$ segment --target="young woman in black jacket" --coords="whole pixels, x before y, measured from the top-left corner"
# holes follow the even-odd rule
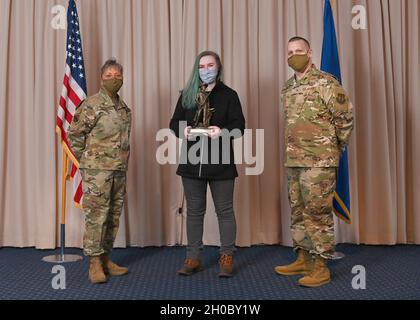
[[[220,250],[220,277],[229,277],[233,275],[233,254],[235,250],[236,230],[236,223],[233,207],[234,179],[238,176],[235,164],[232,140],[242,135],[245,127],[245,121],[237,93],[222,82],[223,69],[220,58],[216,53],[209,51],[204,51],[197,56],[190,78],[181,95],[170,123],[170,128],[178,138],[184,139],[181,158],[177,172],[182,178],[187,206],[187,256],[182,267],[177,273],[181,275],[190,275],[202,269],[201,259],[204,215],[206,210],[206,199],[207,187],[209,183],[218,219],[221,245]],[[201,116],[197,101],[203,102],[205,100],[211,109],[211,116],[207,134],[196,136],[191,131],[198,123],[202,124],[196,116]]]

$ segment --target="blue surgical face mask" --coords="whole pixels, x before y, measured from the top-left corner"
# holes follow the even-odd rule
[[[199,69],[200,78],[203,83],[205,84],[209,84],[213,83],[216,79],[218,74],[218,70],[212,70],[201,68],[203,69]]]

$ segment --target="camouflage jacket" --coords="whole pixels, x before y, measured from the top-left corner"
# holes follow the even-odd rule
[[[105,170],[127,170],[128,161],[130,149],[129,140],[131,125],[131,111],[120,97],[117,107],[104,89],[101,89],[99,93],[89,97],[83,101],[76,111],[68,133],[69,142],[73,152],[80,163],[80,168],[98,169]]]
[[[330,74],[323,72],[313,66],[302,79],[298,80],[294,76],[287,81],[282,91],[281,98],[285,114],[285,127],[286,167],[338,167],[341,152],[347,144],[353,127],[353,107],[345,91],[336,79]]]

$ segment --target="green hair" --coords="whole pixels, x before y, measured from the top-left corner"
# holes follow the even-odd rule
[[[202,57],[206,56],[210,56],[214,57],[218,66],[218,75],[216,81],[223,81],[223,67],[220,58],[218,54],[212,51],[203,51],[197,56],[188,82],[183,90],[182,95],[182,106],[186,109],[192,109],[196,107],[196,99],[199,89],[199,88],[202,83],[199,73],[199,64]]]

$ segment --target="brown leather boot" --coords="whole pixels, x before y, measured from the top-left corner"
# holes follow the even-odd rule
[[[104,273],[101,260],[100,257],[90,257],[89,274],[89,278],[92,283],[103,283],[107,282],[107,279]]]
[[[202,270],[203,270],[203,268],[200,260],[197,259],[187,258],[184,262],[183,266],[176,272],[180,275],[189,276],[193,274]]]
[[[298,256],[296,261],[291,264],[283,266],[279,266],[275,267],[275,271],[277,274],[289,276],[292,275],[304,274],[303,275],[309,274],[312,270],[313,268],[313,264],[312,257],[307,250],[299,249],[298,252]]]
[[[220,271],[218,275],[220,277],[232,277],[233,275],[233,266],[234,268],[233,261],[233,256],[231,255],[225,255],[227,254],[220,256],[219,263],[220,267]]]
[[[108,255],[104,254],[103,256],[102,254],[102,260],[104,272],[105,274],[109,274],[113,276],[119,276],[124,275],[128,273],[128,268],[123,267],[119,266],[110,260]]]
[[[327,260],[321,257],[316,257],[315,262],[314,268],[312,272],[298,281],[300,285],[307,287],[317,287],[321,286],[330,282],[330,272],[327,266]]]

